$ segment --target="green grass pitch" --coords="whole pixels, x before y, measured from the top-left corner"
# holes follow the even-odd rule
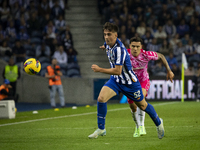
[[[59,111],[55,111],[52,109],[42,110],[38,111],[38,114],[33,114],[32,111],[22,112],[17,112],[15,119],[0,119],[0,150],[133,150],[200,150],[200,103],[192,101],[194,102],[150,102],[154,107],[160,117],[164,119],[165,135],[164,139],[158,139],[155,125],[146,113],[145,124],[147,135],[137,138],[133,138],[133,134],[135,126],[133,122],[128,104],[108,104],[108,109],[106,123],[107,135],[103,137],[99,137],[98,139],[89,139],[88,135],[92,133],[97,129],[96,106],[86,107],[79,107],[76,109],[68,108],[60,109]]]

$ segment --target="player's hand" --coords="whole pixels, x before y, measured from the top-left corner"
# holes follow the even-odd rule
[[[174,73],[172,71],[168,71],[170,72],[167,72],[167,80],[170,80],[173,84]]]
[[[12,86],[10,85],[8,85],[8,88],[12,88]]]
[[[105,46],[103,45],[99,47],[100,49],[105,50]]]
[[[55,78],[56,76],[57,75],[52,75],[51,78]]]
[[[99,72],[100,68],[98,65],[94,64],[91,66],[91,67],[94,72]]]

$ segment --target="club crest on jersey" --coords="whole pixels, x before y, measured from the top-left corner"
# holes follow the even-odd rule
[[[115,59],[113,54],[111,50],[110,52],[108,49],[107,54],[108,58],[113,64],[115,61]]]

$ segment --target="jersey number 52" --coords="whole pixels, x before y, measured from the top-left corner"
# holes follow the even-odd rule
[[[137,92],[134,92],[134,97],[137,99],[141,97],[141,94],[139,89]]]

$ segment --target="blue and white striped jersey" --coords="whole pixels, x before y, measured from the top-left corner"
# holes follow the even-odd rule
[[[115,80],[117,83],[124,84],[132,84],[134,82],[139,82],[134,72],[133,72],[131,63],[129,54],[123,43],[118,39],[117,40],[115,44],[111,49],[110,46],[106,44],[106,41],[104,44],[111,68],[115,68],[115,65],[122,65],[122,71],[121,75],[111,75],[111,78],[115,78]]]

